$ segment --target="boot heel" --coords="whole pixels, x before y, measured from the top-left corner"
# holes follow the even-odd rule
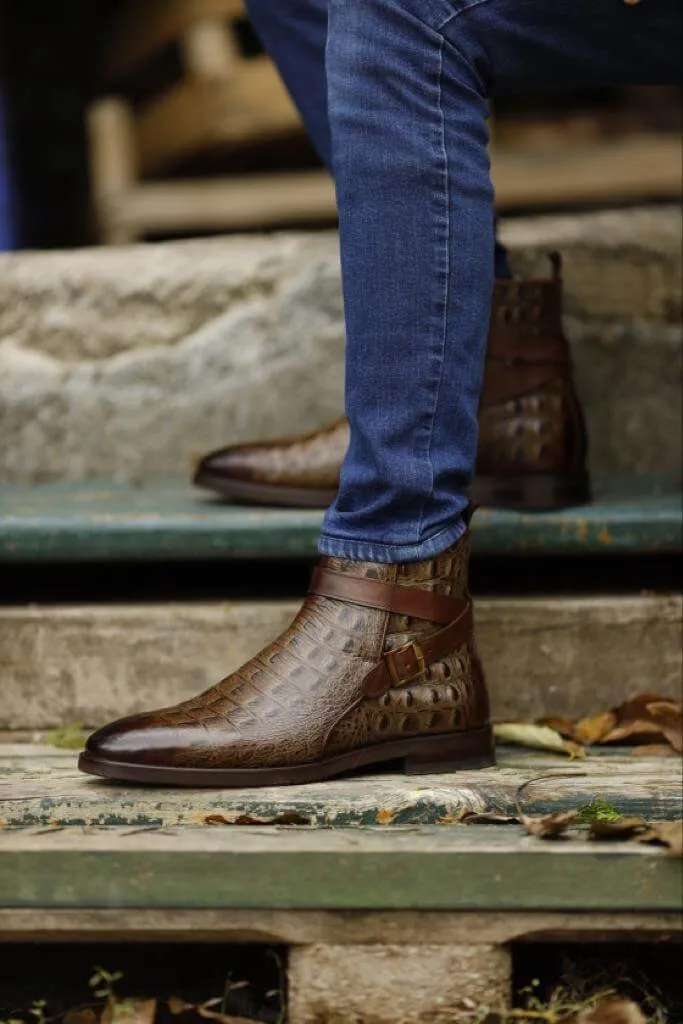
[[[408,775],[445,773],[465,769],[483,768],[495,765],[495,753],[492,730],[489,725],[481,728],[464,732],[426,738],[416,742],[414,750],[404,758],[404,773]]]

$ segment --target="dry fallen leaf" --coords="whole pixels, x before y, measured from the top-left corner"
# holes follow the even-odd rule
[[[376,815],[376,823],[382,825],[391,823],[395,815],[391,809],[383,808],[378,811]]]
[[[590,745],[601,742],[604,737],[613,729],[616,723],[616,714],[612,711],[606,711],[592,717],[582,719],[574,726],[574,737],[578,742],[586,745]]]
[[[670,701],[663,701],[661,702],[653,702],[647,705],[647,710],[651,718],[659,728],[673,748],[678,753],[683,753],[683,704]]]
[[[647,1020],[636,1003],[631,1000],[616,996],[608,996],[599,1000],[592,1009],[583,1011],[575,1017],[570,1019],[566,1024],[647,1024]]]
[[[306,826],[311,824],[310,819],[304,817],[293,811],[286,811],[273,818],[256,818],[249,815],[237,815],[232,821],[220,814],[214,813],[204,816],[203,820],[205,824],[213,825],[262,826],[279,826],[296,825]]]
[[[561,837],[568,827],[580,821],[580,814],[576,811],[567,811],[565,812],[557,812],[537,817],[520,816],[520,820],[527,833],[545,839],[553,839]]]
[[[585,752],[581,746],[563,738],[559,733],[547,726],[522,723],[501,723],[494,725],[495,740],[504,745],[508,744],[517,745],[532,749],[537,749],[566,754],[572,758],[584,756]]]
[[[514,815],[507,815],[502,813],[490,812],[480,812],[468,811],[460,816],[459,823],[470,824],[519,824],[520,820],[518,816]]]
[[[650,829],[643,835],[639,837],[640,842],[651,843],[668,847],[672,855],[679,857],[683,857],[683,821],[679,821],[663,822],[652,825]]]
[[[647,823],[640,817],[622,817],[615,820],[603,820],[597,819],[590,822],[589,831],[589,838],[596,840],[628,839],[640,832],[644,832],[648,828]]]
[[[619,742],[629,738],[637,742],[644,737],[662,735],[662,728],[654,722],[648,710],[648,704],[664,702],[660,695],[643,693],[630,698],[619,706],[613,709],[615,720],[614,727],[601,738],[600,742],[606,743]]]
[[[103,1012],[101,1019],[101,1024],[153,1024],[156,1016],[157,1004],[156,999],[145,1000],[141,999],[126,999],[122,1000],[110,999]]]
[[[542,726],[546,726],[558,733],[566,739],[575,740],[575,726],[574,722],[566,718],[551,716],[538,719],[535,724]]]

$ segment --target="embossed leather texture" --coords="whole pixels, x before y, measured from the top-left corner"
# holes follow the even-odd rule
[[[94,733],[80,762],[84,770],[110,777],[184,784],[263,784],[321,778],[361,765],[396,758],[428,764],[490,763],[492,755],[486,687],[475,643],[467,581],[470,538],[469,530],[459,542],[439,557],[419,563],[393,565],[322,558],[311,589],[330,590],[338,579],[347,584],[350,599],[339,599],[311,592],[290,628],[248,663],[198,697],[169,708],[123,719]],[[379,607],[367,606],[374,593]],[[425,613],[438,616],[434,621],[423,617]]]
[[[495,284],[479,421],[480,431],[477,476],[472,494],[480,504],[528,508],[549,508],[589,501],[590,492],[586,464],[586,435],[582,411],[574,384],[569,348],[562,329],[562,285],[559,259],[554,257],[555,277],[535,281],[499,280]],[[338,487],[340,467],[349,442],[349,426],[343,418],[326,428],[303,437],[227,447],[204,456],[195,474],[195,484],[214,490],[228,498],[262,504],[326,507],[333,501]]]

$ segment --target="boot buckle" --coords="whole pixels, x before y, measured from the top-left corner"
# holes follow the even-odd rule
[[[383,656],[386,663],[391,681],[393,686],[399,687],[425,677],[427,673],[427,668],[424,653],[416,641],[410,641],[399,647],[387,652]],[[402,667],[410,673],[406,675],[402,675],[396,663],[396,658],[401,655],[406,655],[411,652],[416,667],[411,671],[410,660],[401,658]]]

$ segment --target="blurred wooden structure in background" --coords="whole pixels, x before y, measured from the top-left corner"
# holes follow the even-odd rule
[[[303,137],[303,125],[269,58],[251,44],[242,0],[148,0],[143,4],[130,1],[105,61],[104,78],[113,91],[91,105],[88,121],[92,189],[99,239],[110,244],[130,242],[145,236],[260,228],[331,221],[335,218],[334,187],[327,173],[318,167],[287,169],[267,147]],[[518,208],[672,197],[680,193],[681,156],[679,139],[666,133],[616,133],[607,139],[597,137],[579,121],[578,137],[569,130],[563,145],[560,131],[522,123],[516,137],[514,120],[496,120],[491,154],[498,207]],[[239,174],[239,154],[256,148],[262,166]]]

